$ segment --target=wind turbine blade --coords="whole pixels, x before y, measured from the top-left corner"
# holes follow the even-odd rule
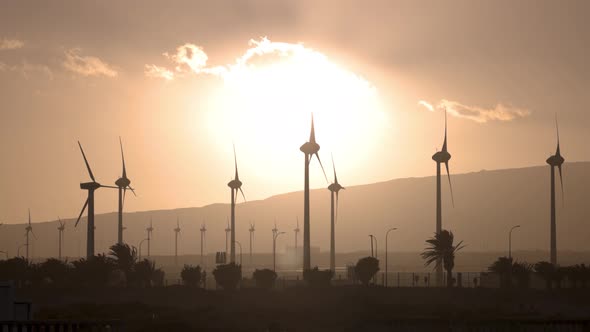
[[[445,106],[445,125],[444,140],[443,144],[442,151],[447,151],[447,110]]]
[[[562,174],[562,165],[559,165],[558,167],[560,179],[561,188],[562,196],[562,207],[564,204],[564,200],[565,202],[564,195],[563,177]]]
[[[126,192],[127,188],[126,186],[123,190],[123,192],[122,205],[124,206],[126,196]]]
[[[35,234],[31,228],[30,232],[33,236],[36,241],[37,239],[37,238]]]
[[[78,144],[87,168],[89,175],[92,180],[92,181],[96,182],[95,178],[93,174],[87,159],[85,155],[84,151],[80,142],[78,140]]]
[[[82,216],[88,204],[88,197],[82,209],[76,222],[74,227],[77,227],[78,224],[81,219]]]
[[[127,178],[126,172],[126,168],[124,155],[122,143],[121,137],[119,137],[120,142],[120,146],[122,161],[122,168],[123,166],[122,174],[122,178]]]
[[[454,208],[454,196],[451,181],[450,175],[448,162],[446,162],[445,165],[448,177],[449,184],[450,188],[451,197],[452,199],[452,204]]]
[[[234,157],[235,173],[235,179],[238,180],[239,178],[238,172],[237,159],[235,147],[235,143],[233,146]]]
[[[239,190],[243,197],[244,201],[245,203],[246,201],[246,199],[243,191],[240,186]],[[237,193],[236,194],[237,196]]]
[[[334,157],[333,159],[333,154],[331,154],[332,163],[333,165],[334,179],[334,183],[338,183],[337,176],[335,168]]]
[[[316,152],[315,155],[317,158],[319,162],[323,173],[325,178],[326,182],[329,183],[329,180],[328,182],[327,177],[324,169],[318,152]]]
[[[131,189],[131,191],[136,198],[137,196],[133,188],[129,186],[127,187],[130,191]]]
[[[309,142],[311,142],[315,143],[315,132],[314,125],[313,112],[311,115],[311,128]]]

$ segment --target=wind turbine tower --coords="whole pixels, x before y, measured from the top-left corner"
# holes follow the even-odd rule
[[[180,234],[181,230],[180,226],[179,225],[179,220],[177,216],[177,226],[174,230],[175,234],[175,265],[179,264],[178,263],[178,238]]]
[[[346,188],[341,186],[338,182],[333,157],[332,158],[333,167],[334,175],[334,183],[330,184],[328,188],[331,193],[331,227],[330,240],[331,238],[330,247],[330,270],[335,272],[335,224],[337,217],[338,203],[338,199],[339,191]]]
[[[249,233],[249,250],[250,266],[253,266],[253,243],[254,239],[255,227],[254,223],[252,223],[250,224]]]
[[[84,212],[88,207],[87,224],[87,244],[86,257],[89,259],[94,256],[95,248],[95,239],[94,235],[95,231],[94,198],[94,194],[96,190],[102,187],[109,188],[118,189],[117,187],[105,186],[97,182],[93,174],[80,142],[78,142],[79,147],[81,152],[90,177],[92,181],[80,184],[80,188],[87,191],[88,195],[87,199],[83,207],[75,224],[75,228],[80,221]]]
[[[441,191],[441,164],[445,163],[449,184],[452,202],[454,207],[454,201],[449,168],[449,162],[451,158],[451,154],[448,152],[447,145],[447,115],[445,109],[445,129],[443,146],[441,151],[437,151],[431,158],[436,162],[437,171],[436,184],[436,234],[439,234],[442,230],[442,214]],[[442,286],[443,273],[442,264],[437,264],[436,271],[436,282],[438,286]]]
[[[204,262],[204,251],[206,236],[206,231],[207,231],[205,222],[203,222],[200,229],[201,241],[200,245],[201,253],[201,266],[203,266]]]
[[[65,222],[63,222],[58,216],[58,221],[60,226],[58,226],[59,237],[58,238],[58,259],[61,260],[62,258],[62,248],[64,237],[63,238],[63,233],[65,230]]]
[[[147,256],[150,257],[151,255],[151,244],[152,234],[154,229],[153,226],[153,221],[151,217],[150,219],[150,224],[148,228],[146,228],[147,236]]]
[[[563,187],[562,166],[565,161],[564,157],[560,154],[560,145],[558,124],[556,119],[557,142],[557,146],[555,155],[550,156],[546,161],[550,168],[550,199],[551,203],[550,214],[550,259],[551,264],[557,265],[557,254],[556,231],[556,213],[555,190],[555,167],[558,167],[562,194],[562,200],[563,198]]]
[[[31,216],[30,209],[28,211],[28,224],[25,229],[26,231],[25,235],[26,239],[26,245],[25,243],[26,249],[26,260],[29,261],[29,255],[30,239],[29,234],[32,234],[36,240],[36,237],[33,231],[31,220]]]
[[[231,190],[231,226],[230,233],[231,231],[230,252],[230,262],[235,264],[235,208],[237,196],[239,190],[245,200],[245,196],[242,189],[241,190],[242,183],[239,179],[237,161],[235,146],[234,147],[235,176],[234,179],[230,181],[227,185]]]
[[[118,189],[118,243],[123,245],[123,233],[124,229],[123,222],[123,207],[125,199],[127,189],[130,189],[135,196],[135,191],[130,185],[131,181],[127,177],[125,161],[123,150],[122,142],[119,136],[122,162],[122,175],[115,183]]]
[[[303,144],[299,149],[305,154],[304,167],[304,226],[303,252],[303,271],[309,270],[311,267],[311,256],[310,233],[310,199],[309,197],[310,193],[309,184],[309,164],[314,154],[317,157],[327,182],[327,179],[318,152],[321,148],[315,139],[315,134],[313,116],[312,114],[311,123],[311,128],[309,141]]]

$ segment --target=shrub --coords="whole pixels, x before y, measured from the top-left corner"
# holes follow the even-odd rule
[[[181,277],[184,285],[191,287],[197,287],[200,285],[201,281],[201,277],[202,275],[200,266],[196,266],[196,267],[189,265],[185,264],[181,272]]]
[[[358,280],[360,280],[363,285],[368,286],[370,281],[376,274],[379,270],[379,260],[373,257],[369,256],[369,257],[360,258],[355,267],[355,273]]]
[[[268,269],[264,269],[260,270],[256,269],[253,274],[253,279],[254,279],[256,283],[256,287],[260,288],[269,289],[273,288],[276,280],[277,278],[277,274],[272,270]]]
[[[219,265],[213,270],[213,274],[215,278],[217,284],[225,290],[235,290],[237,287],[242,277],[241,272],[241,266],[234,263],[227,264],[223,264]]]
[[[332,277],[333,279],[334,272],[330,270],[326,270],[322,271],[317,268],[319,267],[315,267],[312,269],[303,271],[303,277],[310,287],[315,288],[320,288],[329,287]]]

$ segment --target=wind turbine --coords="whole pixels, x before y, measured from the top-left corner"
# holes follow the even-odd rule
[[[118,243],[123,245],[123,233],[124,229],[123,222],[123,207],[125,199],[127,189],[130,189],[135,196],[135,191],[130,185],[131,181],[127,177],[125,161],[123,150],[122,142],[119,136],[122,162],[122,175],[115,183],[118,189]]]
[[[295,259],[297,262],[297,258],[298,240],[298,235],[300,231],[298,217],[296,217],[296,228],[294,229],[295,241]]]
[[[252,267],[253,263],[253,242],[254,238],[255,226],[252,222],[250,225],[249,232],[250,235],[249,240],[249,246],[250,264]]]
[[[175,265],[177,265],[178,261],[178,238],[181,231],[181,229],[179,225],[179,220],[177,216],[177,226],[174,230],[175,234]]]
[[[232,230],[230,226],[229,219],[227,222],[227,226],[225,230],[226,236],[225,251],[227,256],[227,253],[229,249],[229,239],[231,231]]]
[[[201,253],[201,263],[202,267],[204,263],[203,259],[204,255],[204,250],[206,235],[206,231],[207,231],[205,222],[203,222],[200,229],[201,241],[200,245]]]
[[[305,154],[304,173],[304,222],[303,267],[303,271],[311,269],[311,258],[310,235],[310,214],[309,183],[309,164],[314,155],[316,156],[327,181],[327,178],[320,159],[318,152],[320,148],[315,139],[315,132],[314,128],[313,115],[311,116],[311,128],[309,141],[303,144],[299,149]]]
[[[241,190],[242,183],[239,179],[238,172],[237,159],[235,149],[235,144],[234,147],[234,152],[235,174],[235,178],[227,184],[231,189],[231,230],[230,253],[230,262],[235,264],[235,206],[237,198],[238,190],[239,190],[243,197],[245,202],[245,196],[242,189]]]
[[[63,233],[65,229],[65,222],[63,222],[58,216],[58,221],[60,226],[57,228],[59,233],[58,244],[58,259],[61,260],[62,258],[62,253],[63,237]]]
[[[327,187],[331,193],[331,226],[330,259],[330,270],[335,272],[335,223],[337,218],[338,200],[339,191],[345,188],[338,183],[333,156],[332,157],[333,168],[334,174],[334,182]]]
[[[26,239],[26,244],[25,242],[26,250],[26,260],[29,261],[29,252],[30,242],[29,233],[32,234],[35,239],[36,239],[36,237],[33,231],[31,220],[31,216],[30,209],[28,211],[28,224],[25,229],[26,231],[25,235]]]
[[[436,190],[436,234],[439,234],[442,230],[442,215],[441,192],[441,164],[444,163],[446,168],[450,190],[451,198],[454,207],[454,200],[449,169],[449,160],[451,159],[451,155],[447,149],[447,114],[445,109],[445,130],[443,147],[441,151],[437,151],[431,158],[436,162],[437,167]],[[437,285],[441,285],[443,275],[442,264],[437,264],[436,271],[436,279]]]
[[[557,166],[559,173],[562,195],[563,200],[563,187],[562,166],[565,160],[560,151],[560,144],[558,124],[556,119],[557,142],[557,146],[555,155],[550,156],[546,161],[550,166],[550,182],[551,211],[550,238],[550,261],[553,265],[557,265],[557,255],[556,232],[556,218],[555,195],[555,168]]]
[[[80,183],[80,189],[88,191],[88,196],[86,201],[83,207],[75,224],[76,228],[86,208],[88,207],[87,224],[87,260],[94,256],[95,239],[94,238],[95,229],[94,210],[94,192],[98,189],[102,187],[108,188],[119,189],[117,187],[109,186],[102,185],[96,181],[82,147],[81,143],[78,140],[78,144],[81,152],[90,177],[93,182]]]
[[[151,217],[150,219],[150,224],[148,228],[146,228],[147,236],[147,256],[150,257],[151,255],[151,242],[152,234],[154,229],[153,226],[153,221]]]

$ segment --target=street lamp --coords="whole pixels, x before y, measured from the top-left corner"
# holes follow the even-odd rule
[[[240,266],[242,266],[242,246],[240,242],[236,241],[233,242],[237,244],[238,244],[240,251]]]
[[[388,280],[388,235],[390,231],[393,231],[398,229],[396,228],[391,228],[386,232],[385,241],[385,287],[387,287],[388,283],[387,278]]]
[[[511,235],[513,230],[517,228],[520,228],[520,225],[516,225],[511,228],[509,232],[509,247],[508,258],[511,259],[511,250],[512,244]]]
[[[275,232],[273,235],[273,271],[277,272],[276,271],[276,239],[277,239],[279,235],[284,234],[286,233],[284,232]]]
[[[141,260],[141,247],[143,243],[143,242],[148,240],[150,239],[146,238],[141,241],[140,242],[138,248],[139,246],[138,255],[138,260]]]
[[[375,236],[373,235],[369,235],[369,236],[371,239],[371,256],[375,258],[379,257],[378,256],[377,251],[377,240]],[[374,252],[373,249],[373,242],[375,243],[374,248]]]

